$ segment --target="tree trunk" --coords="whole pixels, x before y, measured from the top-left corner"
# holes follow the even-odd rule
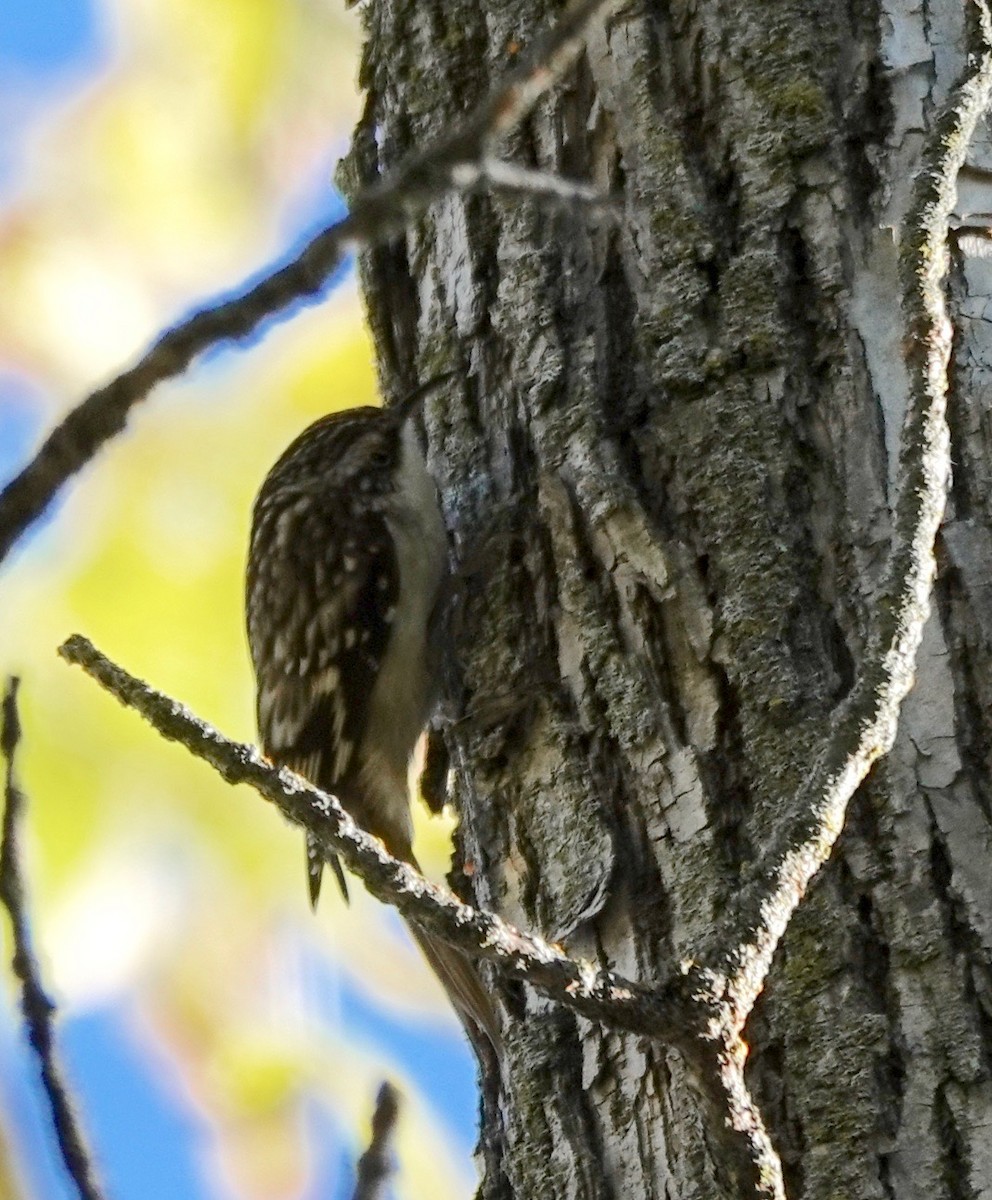
[[[805,773],[831,711],[855,677],[890,533],[889,504],[905,388],[896,240],[925,130],[963,64],[964,17],[958,5],[786,0],[644,2],[594,30],[583,60],[504,151],[521,164],[594,182],[623,198],[618,219],[521,200],[450,195],[402,241],[363,260],[364,281],[387,395],[453,368],[459,380],[424,403],[430,452],[460,573],[445,699],[456,804],[462,816],[456,888],[514,921],[644,982],[697,947]],[[992,788],[992,460],[986,302],[992,280],[975,214],[992,211],[986,147],[974,148],[961,187],[962,233],[954,274],[955,365],[949,415],[955,468],[934,608],[895,749],[856,796],[838,849],[792,921],[748,1031],[750,1082],[782,1158],[790,1198],[954,1198],[992,1196]],[[717,1148],[678,1056],[659,1043],[602,1030],[485,968],[504,1005],[506,1066],[484,1079],[483,1196],[488,1200],[728,1196]],[[351,177],[368,182],[478,99],[561,9],[550,1],[372,0],[362,78],[369,99],[350,160]]]

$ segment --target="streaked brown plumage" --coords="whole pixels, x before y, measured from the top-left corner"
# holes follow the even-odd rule
[[[437,603],[446,573],[446,540],[436,493],[405,412],[365,407],[325,416],[306,429],[279,458],[264,482],[255,503],[246,585],[248,634],[257,681],[257,713],[261,744],[269,757],[337,796],[362,827],[380,838],[392,855],[417,866],[413,855],[408,782],[409,763],[435,702],[438,655]],[[460,952],[413,927],[414,934],[461,1015],[499,1045],[499,1033],[492,1007],[474,964]],[[324,857],[308,838],[308,875],[312,903],[317,901]],[[344,875],[336,860],[332,863],[344,896],[348,895]]]

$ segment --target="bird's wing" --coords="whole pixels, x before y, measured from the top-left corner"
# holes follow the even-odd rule
[[[387,647],[398,594],[398,564],[384,520],[379,514],[369,514],[360,525],[352,521],[346,537],[323,535],[313,521],[303,521],[281,557],[269,556],[248,583],[249,633],[258,686],[257,716],[262,746],[272,761],[289,767],[321,789],[335,794],[348,807],[348,790],[358,768],[362,737],[367,724],[369,700]],[[325,856],[313,838],[307,835],[307,868],[311,903],[316,904]],[[339,862],[331,860],[346,899],[347,889]]]

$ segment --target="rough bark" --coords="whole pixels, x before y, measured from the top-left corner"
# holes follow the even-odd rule
[[[957,5],[791,1],[664,3],[647,0],[594,33],[580,67],[506,148],[516,162],[594,181],[623,195],[619,222],[507,200],[449,195],[403,240],[364,258],[363,273],[387,395],[454,367],[461,382],[425,403],[429,447],[461,576],[446,695],[465,895],[644,982],[699,944],[807,768],[827,715],[853,681],[888,542],[894,448],[906,395],[895,236],[931,113],[962,67],[963,14]],[[748,1032],[751,1082],[783,1159],[790,1196],[964,1200],[992,1193],[992,805],[992,471],[987,303],[992,281],[982,227],[992,206],[988,147],[976,146],[960,192],[961,232],[954,282],[955,372],[950,411],[955,470],[935,605],[895,749],[859,792],[838,850],[791,924]],[[488,1200],[729,1196],[729,1185],[679,1057],[643,1039],[605,1032],[518,985],[503,985],[508,1051],[503,1079],[484,1079],[483,1196]],[[552,3],[373,0],[362,79],[369,97],[348,170],[366,183],[479,97],[558,9]]]

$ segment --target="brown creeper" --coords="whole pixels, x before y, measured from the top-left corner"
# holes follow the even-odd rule
[[[414,865],[408,782],[409,764],[437,696],[439,602],[446,575],[446,540],[435,488],[418,446],[407,404],[390,410],[362,407],[326,416],[307,428],[287,449],[267,475],[255,503],[247,573],[246,598],[248,634],[257,682],[257,718],[263,750],[276,764],[288,766],[319,787],[336,795],[360,826],[381,839],[391,854]],[[414,927],[413,933],[458,1010],[497,1044],[498,1032],[491,1005],[470,959]],[[317,903],[324,856],[307,838],[307,859],[311,901]],[[346,898],[344,874],[335,859],[333,866]]]

